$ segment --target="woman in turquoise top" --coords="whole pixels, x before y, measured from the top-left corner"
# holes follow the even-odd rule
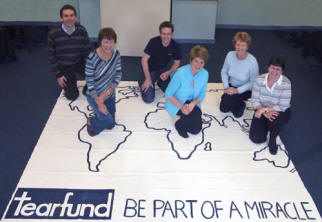
[[[197,45],[192,48],[190,52],[190,64],[184,66],[178,69],[173,76],[165,92],[166,100],[165,106],[168,113],[172,116],[178,115],[181,118],[174,124],[180,136],[187,138],[188,136],[188,132],[192,134],[198,134],[202,128],[202,122],[200,104],[204,100],[208,79],[208,71],[203,68],[209,57],[209,54],[206,48]]]

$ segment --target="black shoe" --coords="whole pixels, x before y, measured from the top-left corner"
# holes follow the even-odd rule
[[[91,136],[92,137],[96,135],[92,128],[92,127],[89,123],[88,121],[87,126],[87,131],[90,137]]]
[[[188,138],[189,137],[187,133],[187,131],[183,131],[182,128],[181,130],[179,126],[178,128],[179,123],[178,125],[178,120],[175,124],[175,127],[179,135],[184,138]]]

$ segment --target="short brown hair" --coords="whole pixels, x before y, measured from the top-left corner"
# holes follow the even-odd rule
[[[162,28],[171,28],[172,32],[174,32],[174,28],[173,24],[168,21],[165,21],[161,23],[159,27],[159,32],[161,32]]]
[[[101,44],[101,41],[106,38],[106,39],[110,40],[114,40],[116,44],[117,40],[117,36],[115,32],[112,28],[108,27],[104,28],[102,28],[99,32],[98,36],[99,44]]]
[[[198,45],[194,46],[190,51],[190,61],[191,61],[197,57],[201,58],[205,63],[207,62],[209,58],[209,54],[207,49],[205,47]]]
[[[77,13],[75,8],[74,7],[74,6],[67,4],[63,6],[60,10],[60,16],[62,19],[63,15],[63,11],[66,10],[72,10],[74,13],[76,17],[77,15]]]
[[[239,32],[235,34],[233,38],[233,45],[236,46],[234,45],[238,42],[236,41],[246,42],[248,47],[250,47],[251,43],[252,43],[252,39],[250,35],[246,32]]]

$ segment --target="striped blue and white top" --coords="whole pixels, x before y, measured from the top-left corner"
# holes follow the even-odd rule
[[[279,112],[283,112],[290,107],[291,93],[291,82],[286,76],[282,75],[280,77],[274,84],[270,89],[267,85],[268,73],[258,76],[254,82],[252,93],[252,102],[255,109],[260,105],[264,107],[268,107],[272,106],[274,110]]]
[[[95,50],[90,53],[87,59],[85,71],[86,77],[87,86],[88,86],[87,94],[93,97],[98,96],[103,93],[107,91],[109,88],[113,88],[113,93],[110,94],[112,95],[116,94],[114,90],[120,82],[122,74],[121,65],[121,58],[120,54],[118,50],[114,49],[111,59],[107,60],[103,60],[100,58]]]

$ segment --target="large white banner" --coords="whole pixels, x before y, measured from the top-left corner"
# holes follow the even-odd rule
[[[45,221],[69,221],[74,218],[89,221],[98,219],[116,222],[128,221],[132,222],[207,221],[231,222],[258,221],[272,222],[277,221],[322,221],[311,196],[305,188],[283,145],[279,140],[279,149],[276,156],[269,155],[267,144],[254,145],[248,138],[248,131],[253,113],[249,101],[243,117],[235,119],[231,114],[224,114],[219,111],[220,98],[223,92],[220,84],[209,84],[205,100],[202,104],[203,118],[203,130],[197,135],[189,135],[188,139],[180,138],[174,127],[174,119],[170,117],[164,108],[164,94],[157,88],[155,103],[145,104],[141,99],[139,89],[136,82],[122,82],[117,90],[116,101],[116,125],[114,129],[104,131],[94,138],[88,135],[86,129],[86,119],[94,113],[82,94],[75,102],[68,101],[61,94],[55,106],[8,206],[2,221],[34,221],[39,218]]]

